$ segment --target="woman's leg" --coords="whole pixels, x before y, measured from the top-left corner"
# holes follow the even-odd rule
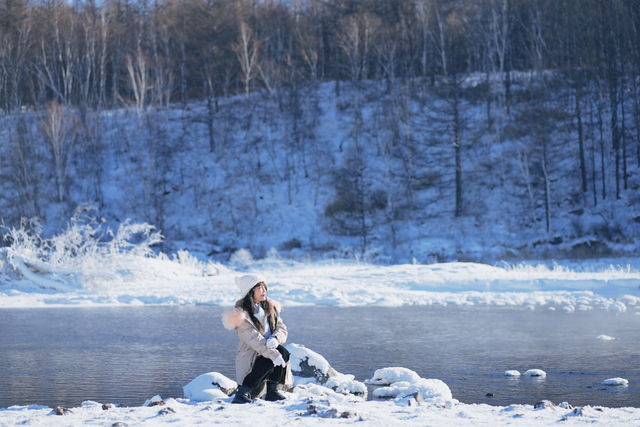
[[[283,380],[286,373],[285,368],[281,366],[275,366],[271,360],[262,356],[258,356],[254,363],[251,371],[243,380],[242,385],[251,388],[253,396],[261,390],[264,385],[265,380],[280,382]],[[283,346],[279,345],[277,349],[280,353],[285,361],[288,362],[289,358],[289,352]]]

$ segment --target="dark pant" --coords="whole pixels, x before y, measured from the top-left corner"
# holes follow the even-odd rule
[[[250,388],[252,396],[256,396],[262,389],[266,380],[273,381],[279,383],[283,382],[286,374],[286,368],[281,366],[275,366],[271,360],[262,356],[258,356],[253,365],[251,372],[245,376],[242,385]],[[276,348],[280,353],[285,361],[285,362],[289,362],[289,352],[281,344]]]

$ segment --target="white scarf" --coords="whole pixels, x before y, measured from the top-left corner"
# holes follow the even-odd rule
[[[264,337],[266,338],[270,337],[272,333],[267,317],[266,313],[260,304],[256,304],[256,306],[254,309],[254,315],[260,323],[262,325],[264,333]]]

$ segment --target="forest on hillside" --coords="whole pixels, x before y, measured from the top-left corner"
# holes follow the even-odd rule
[[[0,108],[7,113],[26,108],[43,109],[49,101],[86,108],[109,108],[134,103],[139,107],[220,96],[316,81],[410,78],[452,78],[461,73],[484,72],[504,72],[507,87],[510,71],[557,70],[569,73],[576,89],[588,81],[599,81],[613,103],[619,103],[623,76],[640,74],[640,3],[633,0],[298,0],[287,1],[253,0],[1,0],[0,5]]]
[[[490,256],[546,256],[554,250],[579,256],[631,253],[636,249],[639,223],[640,108],[638,92],[640,61],[640,4],[633,1],[478,0],[471,2],[436,0],[390,1],[235,1],[181,0],[149,1],[50,1],[4,0],[0,2],[0,164],[2,218],[6,226],[18,224],[23,217],[40,218],[57,228],[79,207],[90,201],[107,219],[146,221],[161,229],[171,250],[175,241],[204,241],[203,253],[230,253],[245,246],[262,255],[271,245],[285,251],[300,248],[337,254],[357,253],[391,261],[488,257],[487,251],[462,247],[496,247]]]

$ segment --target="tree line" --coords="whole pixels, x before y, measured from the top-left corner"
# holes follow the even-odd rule
[[[283,86],[305,82],[422,77],[432,81],[472,72],[504,72],[507,91],[510,72],[517,70],[572,70],[576,86],[588,78],[608,81],[611,103],[619,102],[618,76],[626,73],[637,75],[640,70],[640,3],[634,0],[301,0],[286,2],[268,0],[0,0],[0,108],[7,113],[24,108],[43,108],[51,101],[83,108],[106,108],[128,104],[143,108],[208,97],[214,106],[216,97],[258,90],[273,91]]]

